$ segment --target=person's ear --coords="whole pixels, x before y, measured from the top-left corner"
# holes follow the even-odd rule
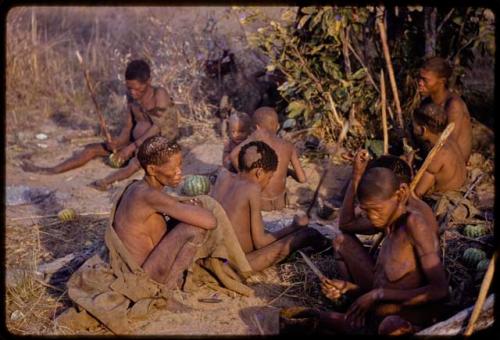
[[[147,166],[146,164],[146,173],[153,176],[156,175],[157,171],[157,169],[156,165],[152,164],[148,164]]]
[[[428,136],[428,130],[426,126],[421,125],[420,127],[421,129],[421,135],[423,138],[427,138]]]
[[[410,195],[410,189],[407,183],[401,183],[398,189],[396,190],[395,195],[400,203],[403,203],[407,201]]]
[[[261,168],[256,168],[254,169],[255,173],[254,173],[256,178],[259,179],[262,177],[263,173],[263,169]]]

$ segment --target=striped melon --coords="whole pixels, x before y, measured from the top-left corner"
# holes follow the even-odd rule
[[[123,160],[122,160],[117,157],[115,153],[112,153],[108,158],[108,164],[113,168],[121,168],[124,163]]]
[[[483,250],[476,248],[470,248],[466,249],[462,257],[463,261],[470,267],[476,267],[478,263],[482,260],[486,258],[486,254]]]
[[[484,226],[478,225],[468,225],[464,228],[463,233],[464,235],[471,238],[476,238],[485,235],[487,232],[486,228]]]
[[[209,193],[210,189],[210,181],[207,176],[197,175],[188,175],[185,179],[182,188],[182,192],[184,195],[191,196],[205,195]]]
[[[489,259],[486,259],[486,258],[480,261],[479,261],[476,267],[476,271],[479,272],[485,272],[487,270],[489,263]]]
[[[61,221],[66,222],[71,221],[76,219],[77,215],[75,210],[71,208],[67,208],[60,211],[59,210],[58,217]]]

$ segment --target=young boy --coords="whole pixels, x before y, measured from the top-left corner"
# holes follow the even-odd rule
[[[137,157],[140,164],[146,173],[142,180],[132,182],[123,193],[116,206],[113,225],[118,236],[134,260],[153,280],[165,284],[167,288],[175,288],[182,272],[189,266],[199,246],[203,241],[207,230],[215,228],[217,222],[213,214],[209,211],[199,206],[196,200],[192,200],[193,205],[181,203],[163,191],[165,186],[175,187],[180,183],[182,159],[180,147],[175,143],[162,136],[156,136],[146,139],[139,149]]]
[[[449,79],[452,73],[452,69],[444,59],[439,57],[433,57],[426,60],[420,69],[419,86],[419,91],[424,97],[428,97],[424,104],[429,101],[441,107],[444,111],[447,118],[447,125],[451,122],[455,122],[455,128],[450,137],[460,148],[464,161],[467,162],[471,153],[472,137],[472,128],[470,116],[467,106],[463,100],[457,95],[451,93],[447,87]]]
[[[312,228],[307,228],[308,218],[304,215],[300,216],[296,215],[291,225],[278,231],[272,233],[265,231],[261,211],[261,201],[260,196],[270,182],[278,166],[278,158],[275,151],[268,145],[261,141],[251,141],[241,148],[238,156],[239,174],[234,174],[223,169],[219,175],[212,191],[212,195],[224,208],[250,264],[253,270],[258,272],[282,260],[292,252],[308,245],[319,246],[325,245],[325,239],[319,232]]]
[[[275,110],[270,107],[261,107],[254,112],[253,119],[256,131],[250,135],[248,139],[233,149],[230,155],[231,162],[236,169],[238,169],[238,156],[243,145],[253,141],[260,141],[264,142],[274,149],[278,157],[278,163],[276,171],[273,174],[269,183],[262,192],[261,201],[261,207],[263,211],[278,210],[283,209],[286,205],[286,175],[290,175],[296,180],[301,183],[306,182],[306,177],[295,148],[293,144],[278,137],[276,134],[279,128],[278,116]],[[293,170],[287,168],[291,162]]]
[[[231,114],[228,120],[228,140],[226,140],[224,144],[223,155],[223,166],[227,169],[233,172],[236,172],[236,169],[232,166],[230,158],[230,154],[233,149],[242,142],[248,137],[251,131],[251,127],[252,123],[250,117],[246,113],[240,112],[236,112]]]
[[[444,269],[440,257],[440,251],[436,220],[430,207],[410,193],[408,185],[401,182],[393,172],[387,168],[375,167],[365,171],[368,161],[368,152],[362,149],[355,157],[353,169],[353,179],[346,193],[339,222],[342,233],[333,240],[333,247],[340,279],[324,279],[321,284],[323,293],[332,300],[336,300],[346,293],[357,298],[345,314],[334,312],[320,312],[320,322],[325,326],[341,332],[353,332],[366,326],[373,331],[384,318],[398,316],[401,326],[410,331],[416,327],[425,325],[435,317],[442,317],[442,307],[435,302],[445,299],[449,293]],[[384,230],[387,234],[378,257],[375,262],[355,235],[357,233],[369,234]],[[363,222],[354,216],[354,198],[356,193],[362,210],[366,211],[367,217]],[[382,328],[386,328],[388,322],[384,322]],[[408,320],[413,326],[408,329]]]
[[[415,188],[415,194],[419,197],[432,193],[433,191],[443,193],[447,191],[459,189],[464,183],[467,175],[466,164],[459,146],[451,135],[436,155]],[[432,103],[429,103],[416,110],[413,119],[413,129],[414,135],[431,148],[438,140],[440,135],[447,125],[447,120],[444,112],[442,108]]]
[[[82,151],[75,153],[72,157],[53,167],[41,167],[27,163],[23,164],[23,170],[49,174],[57,174],[77,168],[98,157],[110,155],[113,149],[118,150],[116,156],[123,162],[130,160],[127,166],[112,173],[105,178],[91,183],[96,189],[106,190],[112,182],[127,178],[140,169],[140,165],[135,156],[137,150],[144,140],[155,135],[161,134],[171,140],[175,139],[177,135],[177,113],[174,108],[172,100],[164,88],[160,87],[152,87],[151,82],[149,65],[143,60],[133,60],[126,66],[125,77],[127,89],[127,111],[126,120],[120,134],[114,138],[111,143],[97,143],[86,145]]]

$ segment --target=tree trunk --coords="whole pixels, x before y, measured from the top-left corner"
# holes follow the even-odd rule
[[[436,46],[436,29],[437,9],[430,7],[424,7],[424,20],[425,42],[425,56],[426,58],[430,57],[435,56]]]

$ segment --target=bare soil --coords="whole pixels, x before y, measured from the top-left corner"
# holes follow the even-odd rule
[[[127,184],[128,180],[117,183],[107,192],[97,191],[87,185],[94,180],[107,175],[113,170],[104,163],[104,159],[95,159],[80,168],[58,175],[44,175],[24,172],[20,167],[22,159],[30,159],[38,165],[47,166],[55,164],[70,156],[74,151],[90,141],[100,140],[91,129],[62,126],[55,121],[40,118],[39,123],[8,136],[6,171],[6,185],[8,190],[21,185],[32,188],[49,189],[50,195],[31,203],[6,206],[6,260],[8,281],[7,298],[7,324],[10,331],[17,334],[73,334],[72,330],[57,326],[53,319],[71,305],[64,287],[72,272],[102,244],[108,216],[112,203],[120,189]],[[176,291],[176,299],[195,310],[187,313],[156,312],[147,319],[133,325],[135,334],[184,334],[188,335],[217,334],[277,334],[279,329],[278,318],[280,308],[299,305],[329,306],[329,302],[321,296],[316,278],[299,258],[293,257],[249,279],[249,284],[256,292],[255,297],[230,296],[226,293],[203,287],[193,294]],[[211,121],[204,122],[183,120],[180,124],[193,126],[194,133],[179,140],[184,152],[184,174],[210,172],[216,168],[222,157],[222,138],[215,132]],[[263,213],[269,230],[276,230],[289,223],[298,209],[306,210],[305,204],[311,200],[314,189],[320,177],[319,166],[313,162],[304,162],[310,183],[301,185],[289,179],[289,184],[291,207],[280,212]],[[33,274],[41,264],[48,263],[72,254],[76,257],[48,280]],[[311,257],[324,272],[333,275],[333,260],[328,252]],[[336,231],[335,223],[314,219],[310,224],[331,239]],[[329,182],[322,191],[323,196],[347,175],[346,167],[339,167],[339,171],[334,171]],[[64,208],[73,208],[79,216],[76,221],[62,222],[55,215]],[[217,297],[223,301],[217,303],[201,303],[198,298]],[[105,328],[99,328],[84,334],[109,334]],[[140,179],[143,175],[142,169],[130,179]],[[40,133],[46,134],[48,139],[40,140],[35,136]],[[340,180],[334,181],[336,173]]]

